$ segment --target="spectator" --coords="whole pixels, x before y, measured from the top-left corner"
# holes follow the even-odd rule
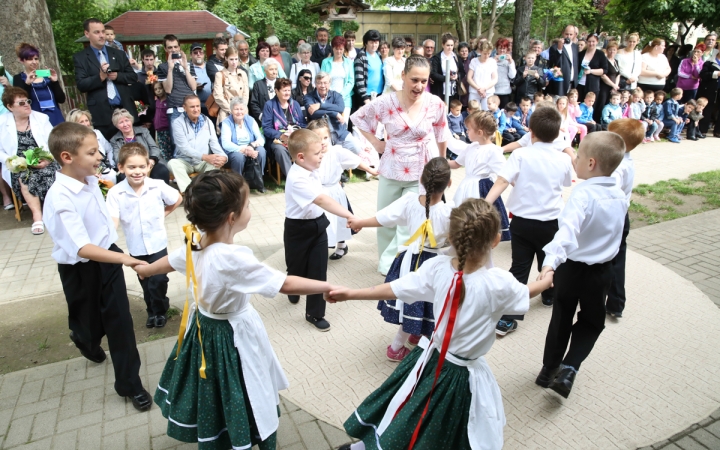
[[[320,68],[318,64],[310,61],[312,46],[308,44],[301,44],[298,48],[298,52],[297,54],[300,59],[299,62],[294,63],[290,71],[290,79],[293,84],[294,89],[297,85],[298,74],[305,69],[311,72],[312,84],[314,87],[314,77],[320,72]]]
[[[679,67],[678,76],[677,87],[683,89],[683,96],[679,102],[684,105],[688,100],[695,98],[700,82],[700,75],[703,65],[702,56],[705,50],[705,44],[701,43],[696,46],[691,55],[687,58],[683,59]]]
[[[585,50],[587,46],[587,42],[585,38],[581,38],[577,40],[578,50],[580,52],[584,51]]]
[[[345,40],[342,36],[336,36],[331,40],[332,50],[332,56],[323,60],[321,67],[321,71],[329,74],[330,80],[330,89],[342,95],[345,109],[344,116],[346,122],[349,118],[349,115],[352,104],[352,95],[355,83],[353,67],[353,62],[344,56]]]
[[[700,132],[705,135],[709,132],[710,126],[714,125],[713,137],[720,137],[720,126],[718,126],[720,122],[720,104],[717,100],[720,81],[720,54],[715,53],[715,59],[704,62],[700,75],[701,81],[698,91],[697,96],[706,98],[708,102],[703,111],[703,118],[700,122],[699,127]]]
[[[0,116],[0,133],[3,137],[0,141],[0,162],[2,162],[2,178],[13,190],[18,200],[26,203],[32,212],[33,220],[31,231],[34,235],[44,234],[44,225],[42,221],[42,204],[49,189],[55,179],[55,173],[61,169],[56,161],[41,160],[38,165],[28,167],[27,175],[9,172],[6,160],[12,156],[24,156],[23,151],[37,147],[42,147],[48,151],[48,137],[53,127],[45,114],[32,110],[31,103],[26,91],[19,87],[8,87],[3,91],[2,100],[3,106],[11,112]]]
[[[550,80],[547,90],[550,94],[562,96],[566,95],[569,90],[576,87],[579,73],[579,53],[577,44],[572,43],[576,36],[575,27],[569,24],[564,30],[562,38],[556,40],[549,50],[548,66],[551,68],[557,67],[561,69],[563,80],[559,81]]]
[[[148,71],[154,73],[156,69],[155,64],[156,60],[156,56],[153,50],[146,48],[141,53],[141,64],[136,64],[135,70],[137,74],[138,82],[144,86],[147,82]]]
[[[459,93],[456,81],[464,77],[464,67],[459,62],[456,55],[453,51],[456,41],[454,37],[451,33],[446,33],[441,36],[442,47],[442,51],[433,56],[430,60],[431,69],[430,78],[432,80],[431,93],[439,97],[444,101],[445,99],[445,79],[448,62],[450,71],[449,76],[450,81],[449,88],[449,98],[454,99],[459,99]]]
[[[216,37],[213,41],[213,47],[214,53],[207,61],[207,74],[212,84],[215,79],[215,75],[224,68],[225,55],[228,48],[228,41],[222,37]]]
[[[668,97],[669,97],[663,104],[663,121],[664,125],[668,130],[668,141],[674,143],[680,143],[680,134],[685,124],[681,108],[678,102],[682,96],[682,90],[678,88],[674,88],[669,92]]]
[[[174,153],[172,145],[169,118],[167,114],[167,95],[164,90],[162,82],[157,81],[152,85],[155,104],[155,114],[153,120],[153,127],[156,133],[158,146],[165,161],[172,159]]]
[[[478,48],[479,54],[470,64],[467,76],[467,79],[470,86],[469,101],[475,100],[480,103],[482,110],[488,111],[487,100],[494,92],[498,77],[497,61],[490,57],[492,47],[490,43],[483,41]]]
[[[235,47],[237,51],[238,57],[238,66],[245,72],[249,80],[249,71],[251,66],[258,61],[251,55],[249,51],[249,47],[248,43],[244,40],[240,40],[236,42]]]
[[[279,164],[282,174],[286,177],[292,163],[287,147],[289,135],[296,129],[303,128],[307,126],[299,103],[291,98],[291,92],[292,86],[289,80],[285,78],[280,78],[275,81],[274,89],[277,94],[265,104],[262,116],[262,126],[266,142],[266,147],[272,154],[275,160]]]
[[[611,92],[616,91],[620,91],[620,73],[619,62],[616,55],[619,53],[617,41],[608,41],[606,48],[607,70],[602,77],[602,81],[599,92],[595,98],[595,106],[593,114],[593,119],[597,124],[601,123],[602,108],[609,102]],[[638,57],[638,62],[641,60]]]
[[[265,42],[260,42],[256,48],[257,61],[250,67],[248,76],[250,89],[253,89],[257,81],[264,79],[266,76],[264,65],[265,61],[270,58],[270,45]],[[275,67],[278,67],[276,77],[286,78],[285,72],[282,68],[282,65],[276,61]],[[252,113],[252,107],[250,107],[251,115]]]
[[[711,61],[715,60],[718,54],[718,49],[715,48],[717,39],[717,34],[714,32],[709,32],[704,38],[705,50],[702,57],[703,62]]]
[[[137,118],[137,114],[129,85],[137,80],[137,76],[130,65],[127,57],[123,52],[105,46],[104,24],[99,19],[91,18],[83,22],[85,36],[91,44],[83,50],[73,55],[76,85],[79,91],[86,94],[88,107],[94,121],[92,126],[100,131],[107,140],[115,134],[116,130],[112,123],[112,116],[114,109],[125,108]]]
[[[37,77],[36,72],[39,67],[39,52],[38,48],[30,44],[22,42],[16,47],[16,51],[18,58],[24,67],[24,71],[14,76],[13,81],[14,86],[23,88],[27,93],[28,97],[32,102],[32,110],[43,113],[48,116],[52,125],[54,126],[65,121],[59,105],[65,102],[66,96],[58,79],[58,74],[55,69],[50,69],[50,77]]]
[[[624,48],[618,50],[618,46],[616,42],[614,44],[616,54],[615,59],[617,62],[616,66],[621,78],[616,83],[621,89],[636,89],[638,79],[642,70],[642,56],[639,50],[636,48],[639,41],[639,35],[636,33],[631,33],[626,36]],[[608,42],[604,48],[609,49],[610,43]],[[607,70],[612,70],[609,66]]]
[[[385,62],[385,60],[389,58],[390,54],[390,44],[386,41],[381,41],[378,48],[378,52],[383,63]]]
[[[183,114],[183,106],[185,97],[189,95],[195,95],[197,84],[193,64],[188,64],[186,54],[181,51],[178,39],[175,35],[166,35],[163,39],[167,60],[160,65],[157,70],[157,79],[163,83],[163,87],[168,96],[167,105],[168,107],[167,112],[171,128],[176,118]]]
[[[541,40],[536,40],[531,42],[530,50],[536,54],[536,59],[535,64],[543,70],[548,68],[548,59],[543,55],[547,54],[547,50],[543,52],[543,44]]]
[[[608,62],[605,53],[596,48],[598,40],[596,35],[592,34],[586,38],[587,48],[579,53],[578,56],[582,74],[579,74],[578,85],[579,101],[583,101],[584,97],[587,92],[593,92],[597,95],[599,95],[602,76],[608,72]]]
[[[511,55],[511,44],[509,40],[505,38],[500,38],[496,43],[496,53],[495,58],[497,65],[498,76],[495,88],[495,93],[500,99],[500,108],[504,109],[505,105],[511,100],[512,92],[512,87],[511,83],[517,74],[516,67]]]
[[[679,66],[682,58],[683,59],[692,52],[693,46],[689,44],[686,44],[681,47],[675,44],[672,44],[667,46],[664,53],[667,59],[671,69],[670,74],[666,77],[665,86],[665,91],[669,92],[671,90],[676,87]]]
[[[230,103],[230,99],[239,98],[244,105],[248,105],[250,94],[248,79],[244,71],[239,68],[239,60],[236,48],[229,48],[227,51],[223,70],[216,74],[215,85],[213,90],[213,94],[215,101],[219,107],[217,118],[217,129],[220,130],[220,125],[226,118],[232,114],[232,109]]]
[[[174,176],[180,192],[184,192],[191,181],[189,174],[194,173],[200,173],[221,168],[227,163],[228,159],[218,142],[216,133],[211,124],[210,120],[201,113],[200,99],[195,95],[188,95],[185,99],[183,104],[184,112],[174,120],[171,126],[174,141],[176,145],[175,158],[170,161],[168,165]]]
[[[404,69],[405,61],[404,53],[406,44],[404,38],[397,37],[392,40],[393,50],[393,56],[384,60],[383,65],[384,86],[383,93],[402,91],[402,74]]]
[[[412,37],[407,36],[404,38],[406,45],[405,58],[409,57],[412,53],[413,50],[415,46],[414,41]]]
[[[663,54],[665,47],[665,40],[656,37],[650,44],[643,49],[642,53],[641,72],[638,81],[638,85],[643,91],[650,90],[655,91],[664,90],[666,79],[671,73],[671,69],[667,57]]]
[[[355,82],[355,87],[354,92],[356,101],[354,102],[355,108],[359,108],[364,104],[370,102],[374,95],[380,94],[384,88],[384,84],[382,70],[382,61],[377,52],[380,40],[380,33],[376,30],[368,30],[363,37],[363,49],[357,52],[357,56],[354,62]]]
[[[296,50],[300,50],[299,49],[302,44],[306,44],[308,42],[304,39],[299,39],[296,44]],[[299,62],[301,59],[298,53],[297,52],[294,56],[293,54],[293,62]]]
[[[316,77],[316,90],[305,96],[304,104],[310,120],[318,120],[327,117],[330,125],[331,137],[333,145],[338,145],[359,155],[362,149],[360,144],[347,129],[347,115],[348,108],[341,93],[335,91],[332,87],[331,75],[322,70]]]
[[[196,42],[196,43],[191,44],[191,63],[196,76],[197,84],[196,93],[201,101],[201,107],[204,115],[209,114],[205,105],[208,98],[213,92],[213,84],[215,80],[209,77],[208,64],[206,64],[204,56],[204,50],[202,44]]]
[[[345,31],[343,36],[346,40],[345,49],[345,56],[353,62],[357,54],[357,51],[355,47],[356,36],[354,31],[347,30],[349,31]]]
[[[280,44],[279,39],[275,36],[270,36],[266,39],[266,43],[270,45],[270,57],[278,61],[284,73],[289,73],[292,66],[292,58],[288,52],[280,50]]]
[[[262,115],[264,110],[265,104],[276,96],[275,85],[278,78],[279,65],[275,59],[267,58],[263,64],[263,68],[265,77],[256,81],[251,93],[249,104],[249,108],[250,114],[258,123],[262,123]]]
[[[601,124],[603,130],[607,130],[607,126],[614,120],[622,118],[622,109],[620,105],[621,94],[617,92],[612,92],[610,96],[610,103],[609,103],[603,107],[601,118],[602,121]]]
[[[105,45],[118,50],[124,52],[123,46],[120,42],[115,39],[115,32],[113,27],[109,25],[105,25],[104,32],[106,43]]]
[[[467,80],[467,73],[472,59],[470,56],[470,48],[469,44],[465,42],[461,42],[458,47],[458,61],[462,68],[458,74],[462,74],[459,79],[463,86],[460,90],[460,98],[463,108],[467,107],[469,87]]]
[[[119,158],[120,147],[128,143],[137,142],[144,146],[148,152],[149,156],[149,164],[148,166],[150,178],[164,181],[169,185],[169,172],[160,150],[155,141],[146,128],[133,126],[132,116],[126,109],[119,109],[114,111],[112,119],[114,126],[119,130],[109,141],[113,151],[113,160],[116,165]],[[121,181],[125,178],[123,174],[118,174],[118,180]]]
[[[518,68],[514,82],[516,89],[516,102],[521,105],[521,100],[525,97],[532,98],[536,92],[540,92],[545,86],[546,80],[544,72],[536,63],[536,53],[527,53],[524,59],[525,63]]]
[[[412,54],[420,56],[424,56],[424,49],[422,45],[416,45],[412,50]]]
[[[434,56],[435,52],[436,45],[435,41],[430,39],[426,39],[423,43],[423,49],[424,51],[423,56],[428,59],[428,60]]]
[[[225,118],[221,123],[221,145],[228,158],[228,164],[232,170],[243,176],[246,158],[259,158],[262,173],[265,170],[266,159],[265,139],[256,122],[248,114],[248,108],[240,97],[235,97],[230,100],[231,115]]]
[[[329,37],[329,33],[327,29],[323,27],[317,29],[315,34],[317,42],[312,46],[311,55],[311,61],[319,65],[321,64],[324,59],[331,55],[331,48],[328,44]]]
[[[315,90],[312,84],[316,82],[312,77],[312,73],[307,69],[302,69],[299,74],[296,81],[296,87],[292,91],[292,98],[301,105],[305,120],[307,123],[309,119],[305,102],[305,96],[314,92]]]
[[[103,160],[101,163],[100,170],[101,178],[111,181],[114,185],[117,181],[117,174],[113,167],[115,167],[115,163],[113,159],[113,151],[112,147],[99,130],[92,129],[92,116],[88,111],[77,109],[73,109],[67,114],[67,122],[74,122],[88,127],[93,130],[98,140],[99,145],[98,149],[103,156]]]

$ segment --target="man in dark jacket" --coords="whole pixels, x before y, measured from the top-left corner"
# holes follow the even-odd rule
[[[575,88],[577,85],[580,63],[578,46],[573,42],[575,38],[575,27],[572,25],[568,25],[563,32],[563,37],[551,46],[549,50],[548,68],[560,67],[563,77],[563,81],[556,81],[550,80],[547,90],[552,95],[558,95],[565,96],[569,90]]]
[[[703,97],[708,99],[708,103],[703,112],[704,117],[700,122],[699,129],[703,135],[707,134],[714,121],[714,126],[713,137],[720,137],[720,102],[718,96],[718,92],[720,92],[720,54],[716,54],[714,58],[705,62],[702,67],[700,74],[701,82],[696,97],[697,98]]]
[[[323,60],[332,54],[332,49],[328,41],[329,39],[329,33],[327,29],[323,27],[319,27],[316,32],[316,36],[317,42],[312,46],[311,61],[321,65]]]
[[[343,115],[345,106],[342,95],[329,89],[330,85],[330,75],[325,72],[319,72],[315,78],[316,84],[316,90],[310,93],[305,96],[305,105],[308,115],[311,120],[317,120],[327,117],[331,130],[331,137],[334,145],[339,145],[355,154],[359,154],[362,148],[359,142],[348,132],[346,120]]]
[[[225,54],[228,47],[228,42],[225,38],[221,37],[213,39],[213,44],[214,54],[206,61],[207,73],[209,80],[210,78],[211,88],[214,85],[215,75],[224,68]]]

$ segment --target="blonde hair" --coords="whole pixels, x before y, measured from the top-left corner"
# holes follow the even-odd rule
[[[305,129],[300,129],[293,132],[290,136],[288,144],[288,150],[294,161],[297,158],[298,154],[302,153],[308,146],[315,143],[320,144],[321,142],[320,138],[312,131]]]
[[[478,44],[478,46],[477,50],[481,53],[485,51],[492,51],[493,49],[493,45],[486,41],[483,41]]]
[[[115,109],[112,115],[112,123],[116,128],[121,118],[127,118],[132,122],[130,123],[134,123],[134,117],[128,110],[123,108],[123,109]]]
[[[610,176],[619,165],[623,159],[626,149],[625,142],[621,136],[615,132],[605,131],[598,131],[600,132],[589,133],[580,143],[579,151],[584,151],[591,158],[595,159],[603,175]],[[637,123],[642,131],[642,126],[638,120],[634,119],[628,119]],[[618,119],[612,123],[622,119]]]
[[[481,106],[479,101],[473,99],[468,102],[468,110],[472,110],[473,112],[481,110]]]
[[[458,271],[462,271],[468,259],[482,260],[486,258],[492,248],[494,242],[500,232],[500,217],[495,207],[482,199],[468,198],[459,206],[452,210],[450,216],[449,239],[456,252],[458,260]]]
[[[494,116],[490,113],[486,111],[474,111],[464,120],[467,126],[477,131],[481,131],[488,137],[492,137],[497,130],[497,125]]]
[[[66,121],[70,122],[79,123],[79,120],[83,117],[87,117],[92,125],[92,116],[89,111],[84,110],[80,109],[72,109],[66,117]]]
[[[703,107],[703,108],[707,106],[708,102],[708,99],[704,97],[701,97],[696,100],[697,106]]]

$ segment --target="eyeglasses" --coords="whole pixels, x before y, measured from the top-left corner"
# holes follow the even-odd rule
[[[27,100],[22,100],[17,102],[17,105],[20,106],[31,105],[32,101],[29,99],[25,99]]]

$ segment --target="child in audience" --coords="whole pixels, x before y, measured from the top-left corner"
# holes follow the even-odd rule
[[[646,109],[646,105],[643,99],[644,93],[640,87],[632,91],[631,102],[629,107],[629,111],[626,117],[640,121],[645,131],[647,128],[647,122],[642,120],[642,115]],[[650,141],[648,140],[644,140],[643,143]]]
[[[531,107],[532,109],[532,103],[530,97],[524,97],[520,99],[519,109],[513,117],[513,123],[517,133],[522,138],[529,130],[529,121],[532,114]]]
[[[580,124],[577,119],[582,115],[582,111],[578,103],[578,92],[575,88],[568,91],[568,104],[567,109],[570,122],[569,130],[570,132],[570,136],[575,136],[579,134],[579,142],[587,135],[588,129],[584,124]]]
[[[545,96],[543,92],[539,91],[534,94],[531,108],[531,112],[534,112],[536,107],[537,103],[545,101]]]
[[[649,118],[654,121],[657,127],[653,135],[650,136],[651,143],[653,140],[660,141],[660,133],[664,127],[664,110],[663,105],[664,99],[666,95],[664,91],[659,90],[654,93],[654,102],[649,108]]]
[[[646,107],[641,116],[641,120],[645,122],[646,136],[644,142],[654,142],[654,134],[657,129],[657,123],[650,116],[653,109],[654,104],[654,91],[648,90],[644,92],[644,102]]]
[[[570,133],[574,130],[576,135],[578,129],[571,129],[571,122],[570,117],[568,113],[568,97],[564,96],[558,96],[556,102],[556,107],[561,116],[562,120],[560,129],[560,133],[564,134],[566,142],[572,143],[575,135]]]
[[[508,102],[501,114],[499,121],[504,124],[504,129],[502,132],[502,145],[519,140],[521,136],[518,130],[519,123],[516,123],[513,119],[518,110],[517,105],[513,102]]]
[[[596,123],[593,118],[594,109],[594,105],[596,98],[596,94],[591,91],[586,93],[583,103],[580,106],[580,116],[576,120],[578,124],[586,127],[587,133],[591,133],[595,131],[599,131],[601,129],[601,125]]]
[[[476,111],[480,111],[482,110],[480,102],[476,100],[469,100],[468,102],[467,111],[467,115],[471,114]]]
[[[523,97],[529,97],[533,96],[537,93],[542,91],[546,84],[544,72],[540,67],[535,65],[537,55],[533,52],[529,52],[525,57],[525,63],[518,68],[514,81],[516,89],[516,101],[519,103]]]
[[[569,156],[571,160],[575,158],[575,152],[571,145],[571,143],[567,141],[567,136],[559,132],[557,136],[552,142],[552,146],[558,151],[563,152]],[[532,135],[532,131],[529,131],[517,141],[506,145],[502,147],[504,153],[508,153],[523,147],[529,147],[533,145]],[[548,107],[557,110],[555,103],[551,102],[542,101],[536,104],[536,111],[542,108]]]
[[[448,127],[455,139],[468,143],[467,136],[467,130],[465,126],[464,119],[465,119],[462,114],[462,102],[457,99],[452,99],[450,102],[450,106],[448,116]],[[448,155],[449,159],[453,160],[458,156],[453,153]]]
[[[700,132],[699,125],[699,120],[702,120],[703,116],[703,112],[708,103],[707,98],[701,97],[696,100],[696,109],[695,107],[696,117],[700,116],[700,118],[695,125],[695,137],[702,139],[706,136]]]
[[[505,128],[505,122],[500,123],[502,112],[499,108],[500,102],[499,96],[495,95],[491,95],[487,100],[487,104],[488,110],[493,116],[496,122],[498,128],[495,139],[497,145],[502,145],[502,134]]]
[[[622,111],[622,117],[628,117],[631,94],[629,90],[624,90],[622,91],[621,92],[621,100],[620,104]]]
[[[663,103],[664,125],[669,128],[668,141],[674,143],[680,143],[680,134],[684,126],[684,121],[681,115],[680,106],[678,102],[683,94],[683,90],[679,88],[675,88],[670,91],[669,96],[670,98]]]
[[[106,46],[114,48],[124,52],[123,45],[119,41],[115,40],[115,35],[114,28],[109,25],[105,25],[104,33],[106,40]]]
[[[170,161],[174,156],[172,146],[169,119],[167,113],[167,96],[162,83],[158,81],[153,83],[153,89],[155,96],[155,105],[156,111],[153,120],[153,124],[157,134],[157,144],[165,161]]]
[[[697,104],[694,99],[690,99],[685,103],[683,110],[683,116],[685,119],[685,123],[687,126],[686,135],[687,139],[695,141],[699,139],[696,135],[697,127],[700,122],[698,121],[702,119],[702,115],[697,113]]]
[[[552,95],[546,94],[543,99],[545,101],[554,102],[554,99]]]
[[[621,94],[617,92],[612,92],[610,98],[610,103],[606,105],[603,109],[602,114],[602,129],[606,130],[608,125],[614,120],[622,118],[623,111],[620,105]]]

